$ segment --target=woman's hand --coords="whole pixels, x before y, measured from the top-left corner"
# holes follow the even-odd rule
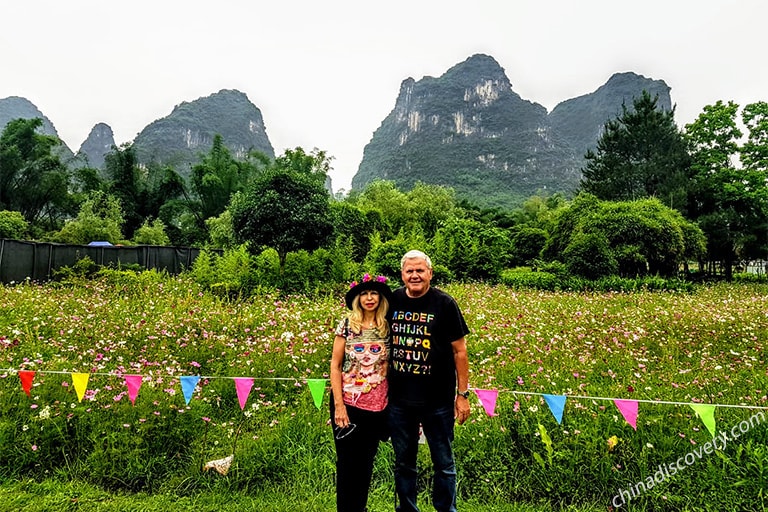
[[[346,428],[350,423],[348,415],[345,406],[342,402],[340,405],[335,406],[334,423],[338,428]]]

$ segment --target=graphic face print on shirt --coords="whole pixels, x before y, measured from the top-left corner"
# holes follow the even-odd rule
[[[343,377],[343,391],[353,396],[369,393],[386,379],[388,357],[388,352],[385,340],[378,338],[373,330],[366,330],[360,335],[354,335],[349,338],[345,346],[345,369]]]

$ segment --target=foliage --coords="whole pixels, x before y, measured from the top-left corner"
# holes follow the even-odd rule
[[[0,213],[0,238],[15,239],[23,239],[27,233],[29,228],[29,225],[20,212],[16,211],[2,210]]]
[[[401,272],[401,261],[404,254],[410,250],[417,249],[430,253],[424,239],[419,237],[411,238],[406,238],[404,234],[400,233],[396,238],[384,241],[378,236],[372,237],[372,246],[370,251],[366,257],[364,263],[364,268],[373,274],[378,274],[393,278],[399,279]]]
[[[632,109],[622,104],[622,113],[616,119],[606,122],[603,132],[598,140],[596,152],[589,150],[585,156],[587,162],[582,171],[583,176],[581,184],[582,190],[604,200],[623,201],[655,196],[671,207],[686,212],[687,192],[690,163],[684,140],[674,120],[674,110],[668,111],[657,108],[658,96],[653,97],[645,90],[643,94],[634,100]]]
[[[133,238],[135,231],[149,219],[158,218],[162,208],[165,204],[180,197],[184,191],[183,180],[174,170],[168,167],[161,168],[153,165],[143,167],[139,165],[134,146],[130,143],[114,149],[105,156],[105,172],[108,178],[106,186],[108,192],[119,200],[124,219],[123,228],[126,238]]]
[[[511,242],[510,259],[513,265],[524,265],[539,257],[547,241],[547,232],[539,228],[524,226],[514,230],[511,236]]]
[[[508,266],[510,241],[508,231],[485,225],[470,219],[452,219],[439,229],[434,239],[434,253],[432,257],[448,268],[457,279],[464,280],[496,280],[503,269]]]
[[[189,203],[189,207],[196,217],[201,230],[205,230],[207,220],[218,216],[222,214],[234,194],[245,189],[248,184],[259,170],[249,162],[235,159],[225,145],[223,139],[220,135],[215,135],[211,149],[207,154],[202,156],[200,163],[192,166],[190,181],[195,200]]]
[[[88,199],[84,201],[76,218],[67,222],[61,230],[54,236],[54,240],[65,243],[84,245],[92,241],[107,241],[116,245],[122,238],[121,227],[123,223],[122,211],[118,199],[111,195],[98,191],[90,194]]]
[[[279,257],[274,249],[266,249],[259,255],[252,255],[244,244],[237,247],[224,250],[221,255],[207,249],[202,251],[193,264],[190,274],[196,283],[218,295],[230,297],[245,297],[264,292],[299,293],[318,293],[325,289],[335,289],[343,282],[348,282],[357,271],[358,267],[349,259],[345,248],[341,246],[330,249],[319,248],[311,253],[304,250],[288,253],[284,265],[280,266]]]
[[[251,250],[258,251],[265,247],[271,247],[276,249],[283,264],[288,253],[300,250],[314,250],[329,241],[333,228],[329,203],[330,197],[316,177],[291,170],[277,170],[267,171],[257,178],[245,193],[235,195],[230,207],[236,240],[241,243],[249,242]]]
[[[132,242],[136,244],[164,246],[170,245],[170,240],[165,231],[165,227],[160,219],[156,219],[150,223],[147,219],[135,232]]]
[[[698,227],[684,219],[678,212],[663,205],[656,199],[649,199],[621,202],[600,201],[590,194],[579,194],[570,207],[559,212],[553,231],[542,252],[545,259],[563,261],[573,272],[585,277],[598,277],[615,273],[627,276],[654,274],[665,276],[675,275],[687,258],[701,257],[704,250],[704,238]]]
[[[743,135],[737,124],[738,105],[733,102],[724,103],[719,101],[714,105],[708,105],[694,122],[686,126],[686,137],[693,159],[694,179],[692,217],[696,219],[707,237],[708,243],[707,260],[711,262],[719,261],[724,264],[726,278],[731,279],[734,263],[739,259],[763,258],[768,250],[768,173],[763,156],[768,108],[763,103],[748,105],[743,110],[742,117],[750,132],[744,147],[740,149],[738,141]],[[738,169],[733,161],[739,152],[745,166]]]
[[[37,129],[42,126],[42,119],[16,119],[9,122],[0,135],[0,210],[9,210],[21,212],[25,220],[31,224],[39,223],[48,230],[56,229],[63,218],[69,211],[70,204],[67,191],[69,179],[68,171],[52,150],[61,142],[54,137],[38,133]]]
[[[567,246],[563,252],[562,257],[569,271],[573,274],[590,279],[595,279],[606,276],[617,274],[619,269],[618,263],[610,248],[608,239],[603,232],[578,232],[573,234]]]
[[[384,240],[393,238],[401,231],[413,232],[417,231],[427,238],[431,238],[443,223],[456,216],[457,209],[454,191],[447,187],[417,182],[409,192],[405,193],[397,189],[393,181],[375,180],[366,186],[362,192],[351,196],[350,201],[364,212],[378,212],[383,223],[379,229]]]
[[[232,224],[232,216],[230,210],[224,210],[219,216],[210,218],[205,221],[210,240],[210,244],[213,248],[226,249],[235,247],[236,245],[234,230]]]
[[[361,210],[356,206],[347,202],[339,202],[335,201],[330,204],[334,227],[334,234],[336,243],[344,243],[348,242],[350,245],[350,253],[353,260],[358,261],[362,261],[371,248],[371,237],[374,232],[374,226],[369,217]]]

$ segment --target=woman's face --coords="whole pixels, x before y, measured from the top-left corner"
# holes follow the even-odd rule
[[[365,311],[375,311],[379,304],[380,300],[380,296],[378,292],[374,290],[366,290],[360,293],[359,298],[361,308]]]

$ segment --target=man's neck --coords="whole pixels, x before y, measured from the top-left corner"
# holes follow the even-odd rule
[[[419,298],[424,296],[425,295],[426,295],[430,288],[428,286],[423,292],[418,295],[413,295],[410,291],[410,290],[406,288],[406,295],[410,298]]]

